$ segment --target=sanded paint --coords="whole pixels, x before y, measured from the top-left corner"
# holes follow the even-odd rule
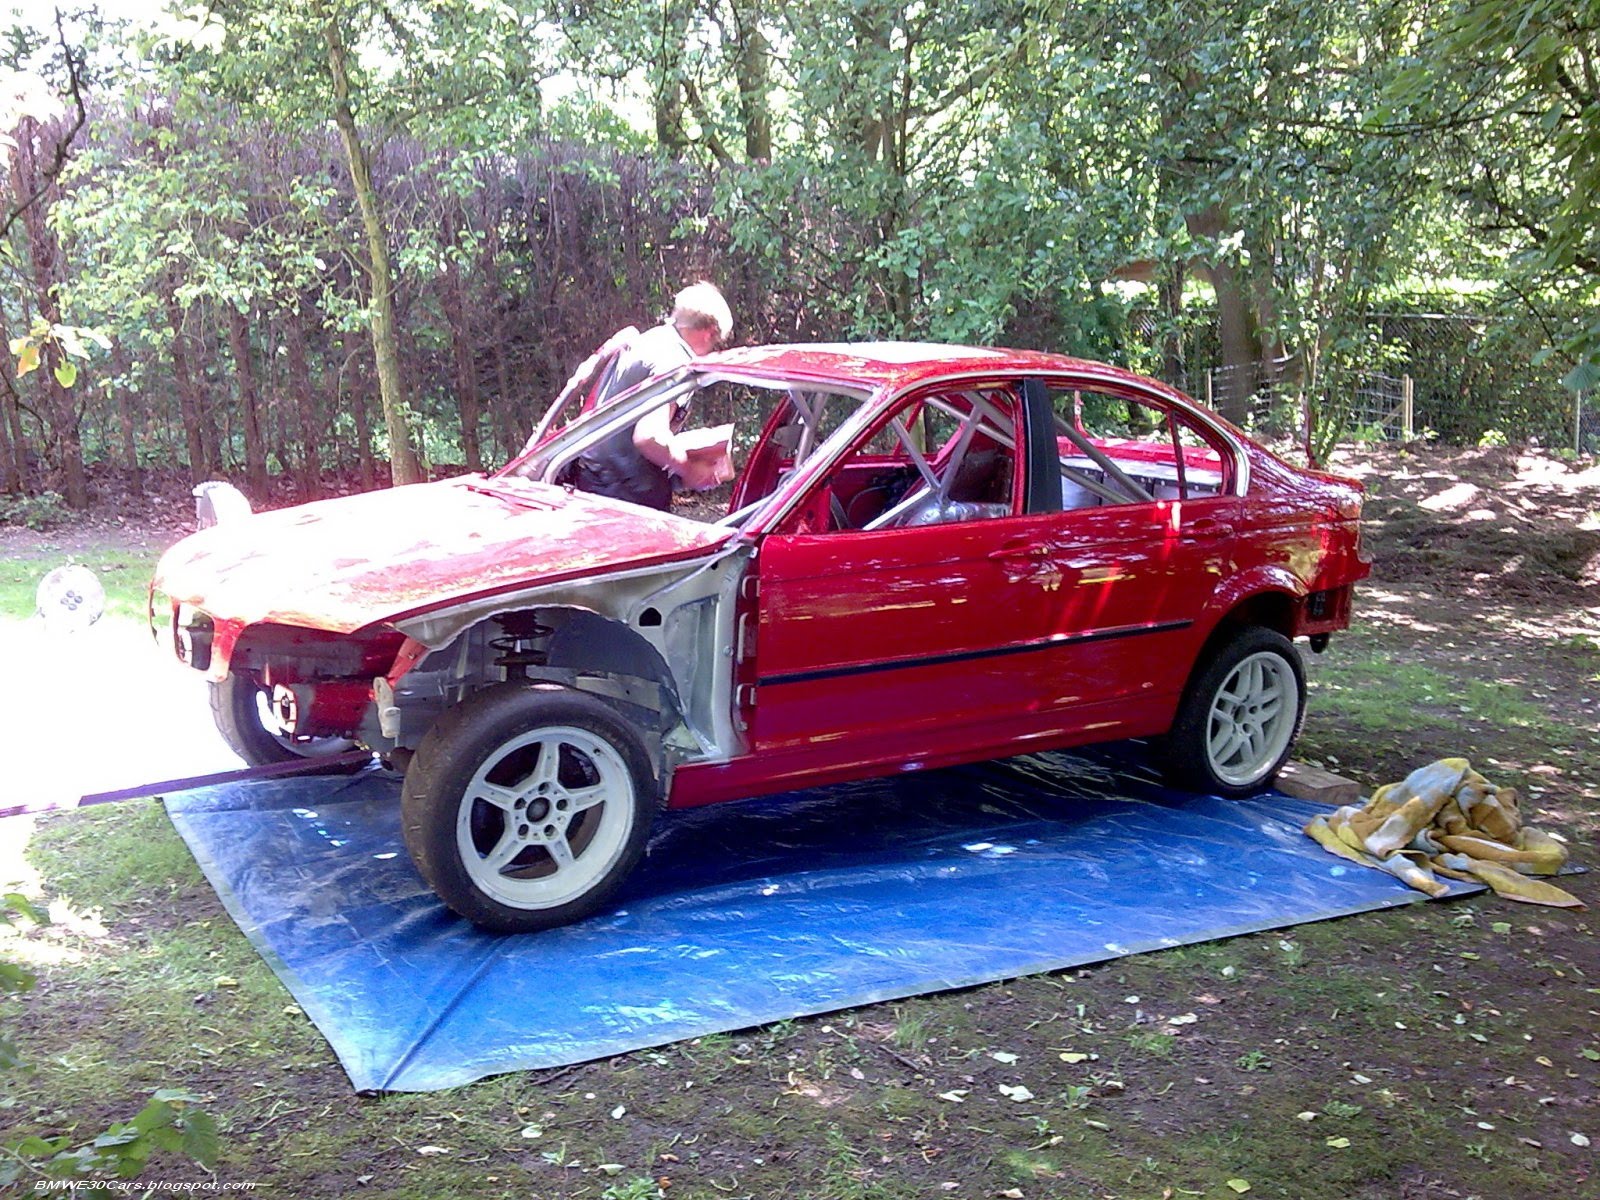
[[[225,616],[235,626],[274,622],[343,633],[523,586],[532,578],[546,583],[596,572],[690,558],[724,543],[729,531],[638,506],[519,479],[471,476],[356,495],[270,512],[196,533],[169,549],[158,565],[154,587],[178,602]]]

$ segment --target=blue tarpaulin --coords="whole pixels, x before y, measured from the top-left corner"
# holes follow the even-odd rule
[[[513,936],[486,934],[448,912],[422,883],[401,844],[397,779],[384,772],[238,784],[171,796],[168,811],[227,908],[331,1044],[358,1089],[429,1091],[512,1070],[563,1065],[719,1031],[1104,960],[1118,956],[1412,902],[1423,897],[1391,877],[1330,856],[1299,831],[1320,806],[1272,793],[1239,802],[1167,790],[1123,754],[1037,755],[662,815],[645,860],[609,913],[560,930]]]

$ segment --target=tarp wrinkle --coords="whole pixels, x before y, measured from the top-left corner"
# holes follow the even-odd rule
[[[487,934],[448,913],[422,882],[401,845],[397,779],[377,769],[347,778],[312,777],[221,786],[170,797],[169,812],[229,911],[323,1033],[360,1090],[433,1090],[512,1070],[565,1065],[701,1035],[1403,903],[1422,898],[1395,878],[1332,858],[1299,831],[1321,807],[1273,793],[1238,802],[1169,791],[1121,747],[1082,757],[1048,753],[664,815],[645,859],[611,911],[573,927],[517,937]]]

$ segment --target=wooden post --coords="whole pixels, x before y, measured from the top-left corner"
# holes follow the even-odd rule
[[[1402,379],[1402,432],[1403,440],[1407,442],[1414,440],[1414,379],[1406,374]]]

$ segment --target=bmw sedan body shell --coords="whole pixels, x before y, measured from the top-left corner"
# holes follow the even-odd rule
[[[1288,464],[1173,389],[1110,366],[1032,352],[891,343],[747,348],[713,355],[646,382],[602,408],[588,398],[501,471],[311,504],[205,530],[167,552],[152,587],[157,634],[231,697],[229,711],[254,739],[251,703],[284,756],[310,752],[330,738],[365,745],[399,763],[493,688],[542,687],[581,697],[573,728],[608,727],[611,713],[639,742],[658,801],[679,807],[889,772],[1125,737],[1188,736],[1222,787],[1268,779],[1297,731],[1304,681],[1276,639],[1309,639],[1317,649],[1349,622],[1351,589],[1369,570],[1359,550],[1360,485]],[[707,523],[577,492],[565,483],[578,454],[653,410],[712,389],[762,416],[721,520]],[[511,850],[522,816],[481,818],[457,830],[466,858],[527,864],[539,854]],[[597,751],[611,777],[630,759]],[[1194,693],[1209,671],[1223,676],[1200,701]],[[592,844],[622,847],[633,834],[609,833]],[[486,893],[516,896],[489,873]]]

